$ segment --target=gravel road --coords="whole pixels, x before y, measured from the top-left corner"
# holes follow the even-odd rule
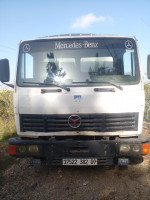
[[[144,157],[144,162],[137,164],[128,166],[128,169],[121,169],[117,166],[113,169],[98,167],[62,167],[64,166],[56,167],[49,167],[45,166],[37,167],[31,167],[29,163],[30,159],[18,159],[17,163],[13,164],[6,170],[2,171],[2,180],[0,186],[0,200],[67,200],[133,200],[137,200],[150,199],[150,154]],[[150,125],[145,124],[143,130],[143,135],[150,136]]]

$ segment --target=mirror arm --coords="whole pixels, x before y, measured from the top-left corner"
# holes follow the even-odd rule
[[[2,82],[2,84],[3,84],[9,87],[14,88],[14,85],[12,84],[10,84]]]

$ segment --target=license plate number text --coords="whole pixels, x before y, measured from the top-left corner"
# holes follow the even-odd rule
[[[72,165],[76,166],[81,165],[81,166],[92,165],[97,165],[97,159],[96,158],[86,159],[70,159],[66,158],[68,159],[63,159],[62,162],[63,165]]]

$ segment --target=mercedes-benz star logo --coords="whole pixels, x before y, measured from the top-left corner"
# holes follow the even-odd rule
[[[30,51],[30,45],[28,44],[24,44],[23,49],[24,52],[26,53]]]
[[[68,119],[68,124],[71,126],[69,127],[76,128],[80,127],[81,123],[81,119],[80,116],[76,115],[71,115]]]
[[[133,43],[129,40],[128,39],[125,43],[125,47],[128,49],[132,49],[133,45]]]

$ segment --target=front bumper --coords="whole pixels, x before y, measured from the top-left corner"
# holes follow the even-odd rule
[[[115,140],[68,140],[70,139],[63,140],[59,140],[51,139],[53,140],[35,139],[29,139],[13,138],[9,139],[9,147],[10,155],[18,157],[30,157],[42,159],[46,160],[46,163],[52,165],[62,165],[62,159],[64,158],[75,159],[82,158],[86,159],[91,158],[96,158],[98,165],[111,165],[115,164],[116,158],[128,158],[137,157],[141,155],[141,154],[145,154],[149,153],[149,137],[139,137],[137,138],[130,138],[124,139],[120,138]],[[146,144],[148,149],[144,150]]]

